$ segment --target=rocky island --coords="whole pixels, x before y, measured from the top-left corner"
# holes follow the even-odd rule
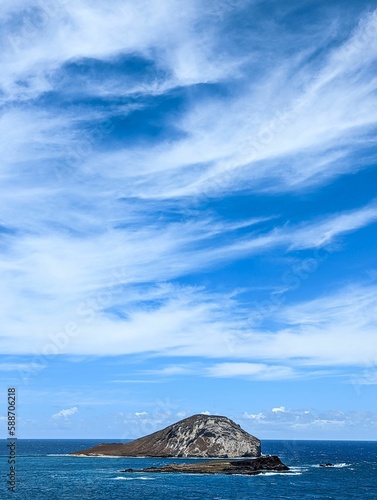
[[[220,460],[186,464],[171,464],[158,467],[152,467],[141,469],[127,469],[119,472],[148,473],[167,473],[220,474],[233,475],[231,474],[254,475],[260,474],[264,472],[271,471],[277,472],[290,470],[287,466],[283,464],[278,456],[263,456],[245,460],[244,459],[228,461]]]
[[[258,457],[262,454],[260,440],[246,432],[237,424],[225,416],[218,416],[199,414],[182,420],[156,432],[128,443],[103,443],[88,449],[71,453],[75,455],[98,456],[106,455],[134,457],[193,457],[216,458]]]
[[[200,461],[195,463],[168,464],[158,467],[152,467],[141,469],[128,469],[120,472],[144,473],[151,472],[158,473],[233,474],[255,475],[267,471],[284,471],[289,469],[277,456],[261,456],[261,441],[245,431],[237,424],[227,417],[199,414],[184,419],[156,432],[128,443],[103,443],[91,448],[72,453],[72,455],[91,456],[157,457],[164,458],[176,457],[197,458],[214,458],[227,460]]]

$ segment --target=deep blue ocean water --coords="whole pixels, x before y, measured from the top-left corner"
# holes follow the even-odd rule
[[[257,476],[194,475],[178,474],[135,474],[118,472],[128,467],[137,468],[175,462],[182,459],[113,458],[91,457],[70,457],[68,453],[93,446],[102,440],[17,440],[16,493],[8,492],[7,475],[9,470],[7,442],[1,439],[1,473],[0,498],[13,498],[31,500],[75,499],[106,500],[129,499],[164,500],[183,499],[191,500],[202,499],[221,500],[282,499],[319,500],[377,499],[377,442],[323,441],[262,441],[262,451],[266,454],[276,454],[292,469],[284,474],[268,473]],[[318,464],[332,462],[336,467],[322,468]]]

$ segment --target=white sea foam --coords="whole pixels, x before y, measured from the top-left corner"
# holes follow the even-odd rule
[[[342,468],[349,467],[353,464],[341,463],[337,463],[339,464],[325,465],[312,465],[312,467],[319,468]]]
[[[128,457],[121,456],[117,456],[98,454],[92,454],[84,455],[86,454],[74,455],[67,454],[65,455],[60,455],[62,456],[66,456],[84,458],[108,458],[115,459],[126,458]]]
[[[45,456],[52,456],[57,457],[59,456],[64,457],[68,457],[72,455],[69,454],[48,454]]]
[[[120,476],[112,479],[115,480],[154,480],[157,478],[149,477],[126,477]]]
[[[263,472],[265,473],[261,473],[260,476],[273,476],[277,475],[288,476],[295,476],[302,475],[302,472]]]
[[[97,458],[95,457],[102,458],[123,458],[125,457],[116,456],[96,455],[75,455],[67,453],[68,454],[46,454],[46,456],[55,457],[64,457],[77,458],[75,457],[84,458]]]

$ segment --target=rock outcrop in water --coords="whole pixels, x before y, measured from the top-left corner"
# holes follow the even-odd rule
[[[223,460],[200,462],[202,463],[178,464],[171,464],[159,467],[150,467],[139,470],[133,469],[127,469],[119,472],[144,473],[179,473],[210,474],[223,474],[230,475],[235,474],[250,475],[254,475],[269,471],[278,472],[290,470],[287,466],[283,464],[277,456],[265,456],[252,459],[244,460],[223,461]]]
[[[154,433],[125,444],[110,443],[104,443],[86,450],[74,452],[73,455],[82,455],[91,456],[104,455],[138,457],[144,456],[155,457],[208,457],[225,458],[248,457],[259,457],[261,453],[260,440],[245,431],[237,424],[227,417],[198,414],[180,421]]]

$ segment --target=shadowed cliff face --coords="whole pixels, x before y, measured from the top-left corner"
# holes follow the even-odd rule
[[[194,415],[154,433],[126,444],[101,444],[89,449],[72,453],[78,455],[100,455],[133,456],[174,457],[222,457],[226,458],[245,457],[258,457],[261,453],[260,441],[256,438],[240,428],[241,427],[226,417],[207,415]]]

